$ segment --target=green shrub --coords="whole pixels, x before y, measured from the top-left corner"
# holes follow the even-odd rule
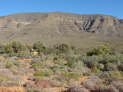
[[[75,63],[77,63],[77,59],[74,57],[67,57],[66,61],[67,59],[67,61],[66,65],[71,68],[74,68],[75,67]]]
[[[98,62],[94,61],[93,61],[86,63],[87,67],[88,67],[92,69],[98,66]]]
[[[84,63],[81,61],[76,61],[75,64],[75,68],[80,69],[80,70],[84,67],[85,67]]]
[[[32,66],[33,69],[37,70],[42,68],[42,64],[38,62],[39,63],[33,63]]]
[[[6,60],[8,61],[5,61],[5,66],[6,68],[10,68],[14,66],[14,64],[10,61]]]
[[[83,58],[82,56],[80,60],[84,62],[85,65],[89,68],[93,68],[98,66],[98,61],[102,58],[99,56],[90,56],[92,57],[88,56],[83,56]]]
[[[123,64],[121,64],[119,65],[118,66],[119,71],[123,71]]]
[[[80,78],[80,74],[72,72],[64,72],[62,75],[62,77],[66,79],[66,80],[75,79],[76,80]]]
[[[122,79],[122,75],[120,71],[109,71],[110,77],[110,78],[117,79]]]
[[[5,57],[4,56],[0,56],[0,62],[1,62],[5,61]]]
[[[62,53],[67,53],[69,51],[70,47],[66,44],[58,44],[60,45],[56,45],[55,48],[57,50],[57,54]]]
[[[108,62],[105,66],[105,69],[103,70],[110,71],[114,71],[118,70],[117,67],[117,65],[109,62],[109,64]]]
[[[11,55],[14,55],[21,52],[22,51],[28,51],[28,49],[25,44],[19,41],[10,41],[12,42],[8,42],[8,43],[4,45],[4,49],[5,53],[7,53]]]
[[[10,80],[5,76],[0,76],[0,82],[2,82],[5,81],[3,82]]]
[[[97,73],[97,74],[101,72],[100,69],[96,68],[98,67],[93,67],[92,70],[92,72]]]
[[[122,79],[122,72],[118,71],[105,71],[107,72],[102,72],[100,75],[101,78],[108,80],[111,80],[114,79],[112,80],[117,79]]]
[[[26,51],[22,51],[18,52],[17,56],[20,57],[24,58],[25,57],[29,57],[30,55],[30,51],[28,50],[24,50]]]
[[[5,53],[6,53],[12,56],[14,55],[14,51],[12,46],[8,43],[4,46],[4,49]]]
[[[100,62],[97,67],[98,69],[103,70],[104,70],[105,67],[104,64],[100,64]]]
[[[51,54],[53,54],[57,51],[53,48],[45,48],[46,49],[42,52],[46,55]]]
[[[111,54],[112,52],[111,48],[106,45],[102,45],[98,47],[91,50],[92,51],[87,52],[87,56],[100,55],[102,55]]]
[[[76,72],[81,75],[82,75],[87,72],[89,72],[87,68],[82,61],[78,61],[74,64],[74,68],[71,68],[72,73],[73,72]]]
[[[40,53],[45,51],[46,49],[46,48],[41,41],[37,41],[39,42],[35,42],[33,45],[33,49],[39,52]]]
[[[1,54],[5,53],[4,49],[4,45],[2,44],[0,44],[0,54]]]
[[[41,77],[48,77],[52,75],[53,74],[52,71],[48,70],[41,70],[36,72],[35,71],[34,76]]]
[[[27,92],[40,92],[40,89],[38,89],[34,87],[27,87],[26,90],[27,88]]]

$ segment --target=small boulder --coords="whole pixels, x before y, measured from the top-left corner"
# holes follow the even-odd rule
[[[85,88],[81,86],[72,86],[74,87],[70,87],[66,92],[88,92],[90,91]]]
[[[84,87],[90,90],[94,90],[102,86],[102,80],[96,76],[92,76],[87,80],[85,80],[82,84]]]

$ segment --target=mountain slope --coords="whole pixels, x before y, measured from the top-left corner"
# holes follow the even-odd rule
[[[79,47],[86,48],[98,45],[106,42],[114,45],[114,46],[118,46],[123,47],[123,20],[118,19],[112,16],[102,15],[80,15],[64,13],[56,12],[54,13],[28,13],[18,14],[1,17],[0,18],[0,42],[3,42],[11,40],[20,40],[25,42],[32,43],[38,40],[40,40],[46,44],[52,46],[53,44],[62,43],[66,43],[74,45]]]

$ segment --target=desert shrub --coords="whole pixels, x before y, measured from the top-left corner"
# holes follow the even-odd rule
[[[92,62],[88,62],[87,61],[86,66],[92,69],[96,67],[97,67],[98,63],[95,61],[90,61]]]
[[[98,61],[100,65],[101,64],[102,64],[106,67],[103,68],[105,72],[106,71],[115,70],[119,69],[119,66],[122,65],[122,61],[123,61],[122,55],[103,55],[103,58]]]
[[[0,82],[10,80],[5,76],[0,76]]]
[[[28,50],[24,50],[26,51],[22,51],[18,52],[17,56],[20,57],[24,58],[25,57],[29,57],[30,55],[30,51]]]
[[[5,61],[5,57],[4,56],[0,56],[0,62],[1,62]]]
[[[1,54],[5,53],[4,49],[4,45],[2,44],[0,44],[0,54]]]
[[[107,71],[114,71],[118,70],[117,67],[117,65],[109,62],[109,63],[106,64],[104,70]]]
[[[97,67],[98,67],[98,70],[99,68],[102,72],[104,70],[105,66],[106,65],[102,64],[99,63]]]
[[[32,68],[36,68],[39,67],[37,68],[41,67],[41,63],[33,63],[32,66]]]
[[[10,68],[14,66],[13,62],[8,60],[6,61],[5,62],[5,66],[6,68]]]
[[[122,77],[122,76],[121,72],[117,71],[109,71],[110,77],[114,79],[121,79]]]
[[[42,42],[40,41],[38,41],[33,44],[33,49],[37,51],[38,53],[39,51],[39,55],[42,51],[43,53],[46,49],[46,48]]]
[[[53,54],[55,54],[56,50],[53,48],[45,48],[46,49],[42,52],[46,55]]]
[[[111,81],[115,79],[122,79],[122,72],[118,71],[105,71],[107,72],[103,72],[99,75],[101,79],[102,78],[108,80],[106,81]]]
[[[82,75],[84,73],[87,71],[88,71],[85,66],[83,62],[82,61],[78,61],[74,64],[74,68],[71,70],[74,71]]]
[[[56,51],[57,49],[57,54],[61,53],[65,53],[69,51],[70,47],[66,44],[59,44],[55,46]]]
[[[87,56],[100,55],[102,55],[111,54],[112,52],[111,48],[106,45],[102,45],[98,47],[91,50],[92,51],[87,52]]]
[[[118,62],[118,58],[115,57],[117,56],[111,55],[104,55],[103,54],[102,59],[99,60],[99,63],[106,65],[108,63],[113,63],[117,64]]]
[[[92,68],[91,71],[97,75],[102,71],[96,67]]]
[[[32,51],[33,47],[33,46],[26,43],[25,44],[25,45],[30,52]]]
[[[123,64],[119,64],[121,65],[118,65],[118,69],[119,71],[123,71]]]
[[[7,53],[11,55],[14,55],[21,52],[22,51],[27,51],[28,49],[25,44],[19,41],[10,41],[12,42],[8,42],[8,43],[4,45],[4,49],[5,53]]]
[[[54,73],[50,70],[39,70],[41,71],[36,71],[34,74],[34,76],[41,77],[48,77],[52,75]]]
[[[5,52],[6,53],[10,55],[11,56],[15,55],[14,54],[14,51],[12,47],[13,46],[11,46],[8,44],[6,44],[4,48]]]
[[[38,62],[37,63],[33,63],[32,66],[33,69],[37,70],[41,69],[42,65],[42,63]]]
[[[72,56],[66,58],[67,62],[66,65],[71,68],[74,68],[75,66],[76,61],[77,63],[77,59],[74,57],[70,57]]]
[[[51,68],[54,74],[56,75],[60,75],[65,72],[68,72],[68,67],[64,66],[56,65]]]
[[[106,71],[102,72],[101,72],[99,76],[101,79],[105,79],[109,81],[109,80],[111,77],[110,78],[110,73]]]
[[[103,58],[99,56],[90,56],[92,57],[88,56],[81,56],[80,58],[81,62],[82,60],[84,64],[89,68],[99,67],[98,66],[98,62]]]
[[[27,92],[40,92],[40,89],[35,88],[31,87],[26,88],[27,90]]]
[[[107,55],[103,57],[106,58],[108,62],[116,64],[121,63],[123,59],[122,55],[118,55],[120,54],[116,55],[118,54],[114,55]]]
[[[80,74],[73,72],[64,72],[63,74],[62,72],[62,77],[66,80],[75,79],[76,80],[80,78]]]

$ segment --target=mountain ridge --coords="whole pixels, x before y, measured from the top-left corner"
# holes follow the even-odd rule
[[[45,43],[49,45],[51,45],[59,43],[68,43],[73,45],[77,45],[79,47],[89,47],[86,45],[94,46],[101,43],[108,42],[114,43],[115,42],[118,44],[122,44],[123,36],[123,20],[112,16],[96,14],[97,15],[88,15],[72,14],[59,12],[55,12],[53,13],[24,13],[12,15],[4,16],[5,17],[0,17],[0,42],[4,42],[12,40],[20,40],[25,42],[32,43],[38,40],[40,40]],[[82,45],[84,44],[85,46]]]

